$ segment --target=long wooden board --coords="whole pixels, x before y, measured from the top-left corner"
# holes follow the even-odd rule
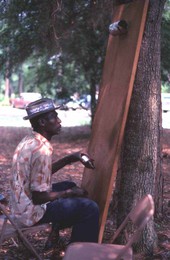
[[[114,36],[110,35],[109,37],[103,73],[100,93],[99,94],[99,100],[93,124],[91,137],[88,149],[88,152],[95,161],[95,170],[85,169],[82,181],[82,187],[88,190],[90,197],[98,203],[100,210],[100,227],[99,242],[102,241],[103,234],[114,183],[117,172],[118,163],[125,126],[130,102],[140,50],[148,8],[149,0],[137,0],[127,4],[121,5],[115,8],[113,18],[113,22],[123,19],[127,21],[128,25],[128,33],[120,36]]]

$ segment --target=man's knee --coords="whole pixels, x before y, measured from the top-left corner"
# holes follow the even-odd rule
[[[88,199],[88,207],[86,208],[88,208],[90,213],[96,215],[94,216],[99,217],[99,209],[98,205],[95,201]]]

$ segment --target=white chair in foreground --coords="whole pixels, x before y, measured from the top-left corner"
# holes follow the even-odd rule
[[[67,249],[63,260],[118,260],[120,259],[129,260],[133,259],[133,252],[131,248],[132,244],[136,242],[147,223],[153,216],[154,212],[154,203],[151,195],[144,196],[130,212],[120,226],[116,231],[111,241],[112,244],[126,226],[129,221],[133,223],[135,230],[132,236],[128,238],[127,245],[107,244],[103,244],[84,242],[79,242],[70,244]]]

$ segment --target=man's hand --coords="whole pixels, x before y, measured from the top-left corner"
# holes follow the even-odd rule
[[[83,164],[86,168],[93,169],[95,168],[94,164],[94,160],[89,157],[91,156],[87,155],[89,154],[83,153],[79,151],[80,152],[77,152],[71,155],[73,156]]]
[[[81,197],[87,197],[88,193],[87,191],[83,189],[76,186],[73,187],[73,188],[63,191],[57,192],[51,191],[53,192],[45,192],[33,191],[32,194],[32,199],[34,204],[37,205],[43,204],[50,201],[53,201],[60,198],[64,198]]]
[[[81,159],[80,160],[85,167],[91,169],[95,169],[94,162],[94,160],[89,157],[90,156],[84,153],[81,153]]]
[[[71,189],[67,190],[65,194],[67,195],[64,197],[87,197],[88,193],[87,191],[83,189],[76,186]]]

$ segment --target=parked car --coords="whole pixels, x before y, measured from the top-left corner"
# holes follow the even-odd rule
[[[55,104],[58,106],[60,106],[60,110],[74,110],[81,109],[81,105],[80,105],[78,100],[75,100],[71,98],[67,98],[63,99],[59,99],[55,101]]]
[[[57,106],[60,106],[60,109],[63,110],[72,110],[83,109],[87,110],[90,109],[91,101],[91,96],[89,95],[85,95],[85,94],[83,95],[79,98],[78,99],[74,99],[73,97],[62,99],[56,99],[55,102]]]
[[[79,103],[80,105],[83,109],[88,110],[90,109],[91,105],[91,96],[89,95],[84,95],[80,98]]]
[[[70,98],[63,98],[61,99],[55,99],[54,101],[56,106],[60,106],[60,108],[58,109],[63,110],[68,110],[67,106],[66,108],[66,104],[69,100],[70,102]]]
[[[9,101],[11,106],[15,108],[25,108],[29,103],[39,99],[43,97],[41,95],[40,93],[28,92],[24,92],[26,93],[22,93],[18,96],[20,97],[9,98],[11,99]]]
[[[162,110],[163,112],[167,112],[170,111],[170,93],[163,93],[161,94],[162,102]]]
[[[73,110],[76,110],[81,108],[81,107],[78,100],[70,99],[66,104],[65,102],[65,106],[67,110],[71,110],[69,109]]]

